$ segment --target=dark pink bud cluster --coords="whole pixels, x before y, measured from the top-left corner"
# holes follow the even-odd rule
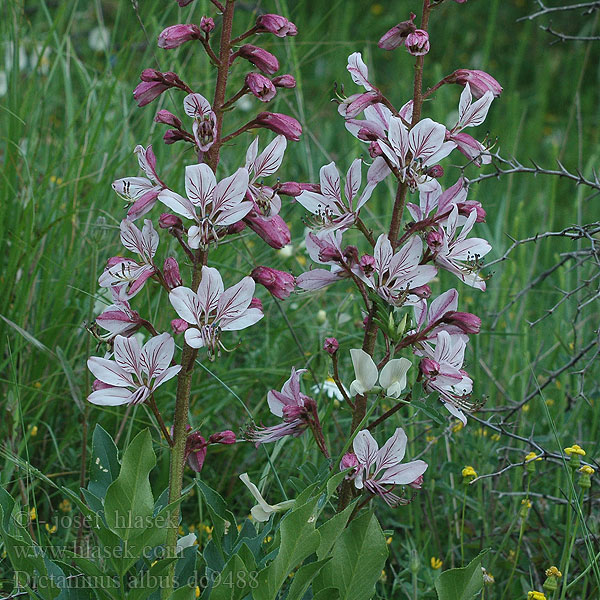
[[[289,141],[298,141],[302,131],[302,127],[296,119],[290,116],[281,113],[261,112],[253,121],[253,127],[260,127],[268,129],[278,134],[284,135]]]
[[[297,35],[297,28],[294,23],[291,22],[283,16],[275,14],[265,14],[258,17],[256,23],[256,29],[257,33],[270,33],[282,38],[288,36],[293,36]]]
[[[252,271],[251,276],[256,282],[264,286],[272,295],[281,300],[288,298],[295,288],[296,280],[292,274],[265,266],[258,266]]]
[[[135,89],[133,93],[134,97],[139,107],[147,105],[168,89],[175,88],[190,91],[187,85],[173,72],[161,72],[154,69],[145,69],[140,76],[141,82]]]
[[[339,343],[337,339],[333,337],[330,337],[325,339],[324,343],[323,348],[328,354],[332,356],[338,351],[339,347]]]
[[[177,47],[190,40],[197,40],[202,37],[202,33],[198,26],[194,24],[179,24],[168,27],[161,32],[158,38],[158,47],[165,49],[172,49]]]
[[[236,441],[236,435],[230,430],[226,430],[209,436],[208,443],[203,436],[197,431],[189,433],[186,440],[185,457],[190,467],[196,472],[201,472],[206,456],[208,446],[212,444],[234,444]]]
[[[404,43],[408,35],[416,31],[416,27],[414,23],[415,14],[411,12],[409,20],[400,23],[388,30],[380,39],[378,43],[379,48],[389,51],[394,50]]]

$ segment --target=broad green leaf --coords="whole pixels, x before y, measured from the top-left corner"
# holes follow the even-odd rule
[[[420,400],[412,400],[410,404],[414,407],[419,409],[427,416],[437,423],[442,425],[446,425],[446,420],[442,414],[438,411],[424,402]]]
[[[330,559],[325,559],[303,565],[296,572],[293,577],[291,585],[286,600],[301,600],[306,592],[310,584],[323,567]]]
[[[94,430],[92,440],[92,450],[90,472],[90,480],[88,486],[88,490],[98,498],[104,499],[108,488],[118,475],[120,467],[118,460],[118,450],[111,437],[101,426],[97,424]]]
[[[204,499],[210,513],[213,526],[212,539],[225,560],[227,557],[223,548],[223,538],[228,531],[232,528],[235,530],[237,538],[237,524],[234,516],[227,508],[227,504],[219,494],[199,478],[196,478],[196,484]]]
[[[330,519],[321,525],[318,529],[320,536],[320,542],[316,552],[319,560],[326,558],[334,544],[343,531],[354,509],[356,501],[347,506],[342,512],[335,515]]]
[[[281,521],[280,528],[280,534],[281,538],[279,551],[275,559],[265,568],[259,572],[258,577],[259,586],[254,592],[254,600],[274,600],[290,572],[306,558],[315,551],[319,545],[320,535],[315,528],[317,498],[313,498],[301,506],[295,507],[286,514]]]
[[[257,583],[255,578],[250,575],[253,569],[248,569],[242,559],[237,553],[230,557],[221,573],[214,577],[214,581],[210,595],[210,600],[240,600],[252,592],[256,587]]]
[[[0,486],[0,505],[3,511],[3,520],[1,524],[2,528],[6,530],[9,530],[10,519],[14,506],[14,499],[10,495],[4,488]]]
[[[137,536],[150,525],[153,512],[154,502],[149,479],[149,474],[156,462],[150,433],[148,429],[144,429],[135,437],[126,450],[123,457],[120,473],[116,480],[107,488],[105,502],[105,517],[109,528],[121,538],[126,541]]]
[[[318,593],[314,593],[313,600],[337,600],[341,597],[338,589],[329,587],[331,588],[326,588],[319,591]]]
[[[471,600],[483,590],[483,576],[481,568],[481,560],[487,550],[482,552],[465,567],[452,569],[442,572],[436,581],[435,586],[439,600]]]
[[[323,568],[313,583],[313,591],[318,592],[331,587],[339,589],[341,600],[368,600],[374,593],[376,583],[380,576],[388,554],[388,550],[384,534],[375,516],[371,513],[365,512],[352,521],[342,533],[335,543],[332,550],[332,558]]]
[[[169,598],[169,600],[195,600],[195,588],[186,585],[179,588],[173,592]]]

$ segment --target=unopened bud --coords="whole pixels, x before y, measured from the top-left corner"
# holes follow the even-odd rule
[[[416,16],[414,13],[411,13],[409,20],[400,23],[388,30],[381,38],[378,43],[378,47],[387,51],[391,51],[399,47],[404,41],[408,35],[416,30],[416,27],[413,22]]]
[[[298,141],[300,136],[302,133],[302,127],[296,119],[287,115],[279,113],[261,112],[253,122],[255,127],[261,127],[269,129],[275,133],[283,135],[290,141]]]
[[[177,319],[173,319],[171,322],[171,327],[174,333],[177,334],[183,333],[187,329],[189,325],[185,320],[178,318]]]
[[[169,111],[164,109],[158,111],[155,117],[154,121],[158,123],[164,124],[180,129],[182,128],[182,123],[180,119]]]
[[[252,271],[251,276],[256,282],[264,286],[272,295],[281,300],[288,298],[295,288],[296,280],[292,274],[265,266],[258,266]]]
[[[246,85],[254,96],[263,102],[267,102],[274,98],[276,94],[276,88],[269,78],[259,73],[250,73],[246,76],[245,81]]]
[[[180,273],[179,266],[175,258],[169,257],[165,259],[163,267],[163,275],[166,283],[169,288],[173,289],[182,285],[182,279]]]
[[[277,59],[274,55],[262,48],[249,44],[245,44],[237,51],[237,55],[247,60],[253,64],[264,73],[272,76],[279,68],[279,63]]]
[[[200,39],[201,35],[200,29],[195,24],[179,24],[168,27],[162,31],[158,38],[158,47],[165,49],[170,49],[175,48],[190,40]]]
[[[183,229],[183,223],[181,219],[176,215],[169,213],[162,213],[159,218],[159,227],[163,229],[169,229],[173,228],[178,229]]]
[[[277,87],[286,88],[290,89],[296,87],[296,81],[294,77],[290,74],[283,74],[272,79],[272,83]]]
[[[208,34],[214,30],[215,26],[214,20],[210,17],[203,16],[201,19],[200,24],[200,29],[204,32]]]
[[[427,54],[430,49],[429,37],[427,31],[423,30],[417,29],[413,32],[408,34],[405,41],[405,46],[409,53],[414,56],[421,56]]]
[[[234,444],[236,441],[236,437],[233,431],[229,430],[226,430],[221,432],[213,434],[209,437],[208,443],[211,444],[219,443],[222,444]]]
[[[275,35],[278,37],[293,36],[297,35],[297,29],[294,23],[291,22],[283,16],[275,14],[265,14],[258,17],[256,21],[257,33],[270,33]]]
[[[338,351],[339,347],[339,343],[336,338],[330,337],[325,339],[324,343],[323,348],[331,357]]]

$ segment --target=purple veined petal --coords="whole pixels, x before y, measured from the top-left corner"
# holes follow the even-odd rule
[[[134,201],[140,198],[150,190],[154,188],[154,184],[148,179],[144,177],[126,177],[114,181],[111,186],[118,195],[130,201]]]
[[[139,144],[134,148],[134,153],[137,157],[140,168],[152,182],[158,182],[158,177],[156,173],[156,159],[151,145],[146,148]]]
[[[123,297],[125,299],[129,299],[135,296],[143,287],[148,279],[153,276],[156,272],[155,268],[149,265],[143,265],[140,269],[139,275],[135,279],[128,288],[124,287],[122,291]]]
[[[334,207],[328,198],[326,198],[322,195],[311,191],[305,190],[298,196],[294,199],[307,210],[313,214],[323,213],[327,209],[333,212]]]
[[[427,317],[427,323],[431,324],[439,320],[449,311],[456,311],[458,307],[458,294],[457,290],[452,288],[436,298],[430,305]]]
[[[484,279],[470,269],[461,265],[455,263],[442,256],[438,256],[436,259],[436,263],[444,269],[451,273],[455,274],[462,282],[471,287],[484,291],[486,290],[486,284]]]
[[[390,279],[394,279],[411,271],[418,267],[422,254],[423,243],[420,237],[414,236],[396,252],[391,260],[388,268]]]
[[[125,337],[118,335],[114,341],[114,357],[117,364],[122,368],[129,373],[135,373],[141,380],[141,367],[140,358],[141,350],[140,345],[136,338],[130,337]]]
[[[368,69],[362,58],[361,52],[355,52],[348,57],[347,69],[350,74],[352,79],[356,84],[361,85],[368,91],[373,89],[373,87],[368,80]]]
[[[181,365],[175,365],[164,370],[155,380],[151,391],[154,391],[156,388],[177,375],[181,369]]]
[[[289,397],[293,399],[297,405],[300,397],[300,377],[307,369],[301,369],[297,371],[294,366],[292,367],[290,376],[283,385],[281,391]]]
[[[103,406],[115,406],[127,404],[130,402],[133,396],[133,392],[122,387],[111,387],[94,391],[88,396],[87,400],[93,404]]]
[[[466,185],[464,180],[461,176],[454,185],[442,192],[442,193],[438,201],[438,209],[439,213],[443,213],[451,209],[452,206],[465,201],[467,199],[468,191],[468,185]]]
[[[377,442],[368,430],[361,430],[354,439],[353,444],[354,453],[357,457],[360,464],[365,467],[368,477],[368,472],[370,468],[376,461],[379,449]]]
[[[145,258],[148,263],[152,263],[152,260],[156,253],[159,242],[159,233],[154,229],[152,221],[148,219],[145,219],[141,234],[142,234],[142,251],[141,255]]]
[[[341,197],[340,176],[334,162],[332,162],[320,168],[320,186],[322,195],[331,203],[342,203]]]
[[[443,143],[435,153],[428,158],[422,162],[422,166],[428,167],[436,164],[451,153],[457,146],[457,145],[454,141],[450,140]]]
[[[149,396],[151,392],[147,386],[144,385],[137,388],[133,393],[130,400],[130,404],[136,405],[144,403]]]
[[[399,112],[399,116],[407,122],[411,124],[413,116],[413,100],[410,100],[404,104],[401,108]]]
[[[190,200],[170,190],[162,190],[157,199],[175,212],[191,220],[197,220],[195,208]]]
[[[438,201],[442,193],[442,188],[437,179],[432,179],[432,180],[418,186],[420,207],[423,218],[427,217],[438,205]]]
[[[453,260],[474,260],[476,257],[481,258],[491,251],[491,245],[485,240],[481,238],[470,238],[452,245],[450,256]]]
[[[100,287],[121,286],[126,287],[125,284],[136,279],[148,267],[145,265],[141,266],[133,260],[125,259],[105,270],[100,276],[98,280]],[[122,299],[121,294],[118,298]]]
[[[464,241],[465,240],[475,224],[477,216],[475,208],[470,213],[463,226],[460,233],[454,241],[455,243]]]
[[[214,215],[221,211],[229,211],[242,202],[249,184],[249,178],[248,171],[244,168],[240,168],[232,175],[220,181],[216,187],[213,196],[213,202],[211,214]]]
[[[441,331],[437,337],[435,356],[437,361],[441,364],[447,364],[457,369],[461,368],[464,361],[465,344],[462,340],[455,338],[454,339],[445,331]]]
[[[156,203],[158,196],[163,189],[162,187],[156,186],[145,193],[132,204],[127,213],[127,219],[134,221],[150,211]]]
[[[207,315],[217,310],[219,300],[222,296],[224,292],[224,287],[221,275],[217,269],[212,267],[202,266],[202,278],[197,290],[197,298],[202,311]]]
[[[377,157],[373,162],[369,168],[367,172],[367,181],[368,185],[375,185],[380,182],[384,180],[391,172],[385,160],[381,157]]]
[[[290,404],[290,399],[284,394],[275,390],[270,390],[267,395],[267,402],[270,410],[273,415],[282,418],[283,416],[283,408]]]
[[[340,276],[333,272],[323,269],[313,269],[313,270],[303,273],[297,277],[296,283],[299,288],[308,291],[313,291],[321,289],[333,283],[337,282],[340,278]]]
[[[418,159],[424,162],[428,160],[438,152],[444,143],[446,130],[444,126],[428,118],[418,122],[408,133],[408,147],[413,156],[414,161]]]
[[[428,464],[421,460],[417,460],[406,463],[397,465],[387,470],[379,481],[380,484],[385,485],[389,484],[402,485],[407,485],[413,482],[427,470]]]
[[[205,339],[199,329],[193,328],[189,328],[185,331],[184,336],[185,340],[188,345],[193,348],[200,348],[204,347],[205,343]]]
[[[387,234],[381,234],[378,238],[374,248],[375,270],[379,274],[380,278],[388,269],[392,260],[393,254],[393,250]]]
[[[254,294],[255,288],[255,282],[252,278],[247,276],[239,282],[222,293],[218,301],[215,321],[218,321],[220,326],[224,328],[227,323],[241,317],[248,307]]]
[[[415,319],[414,318],[416,331],[420,331],[423,327],[425,323],[428,313],[427,301],[425,299],[421,299],[413,305],[413,308]],[[429,323],[429,320],[426,322]]]
[[[481,97],[475,103],[471,104],[471,94],[469,84],[467,83],[461,95],[459,106],[459,119],[455,130],[460,130],[466,127],[472,127],[477,126],[483,123],[486,117],[494,97],[492,92],[488,91]]]
[[[169,333],[165,333],[152,337],[143,347],[140,354],[139,363],[148,376],[148,381],[161,375],[169,366],[173,357],[175,347],[173,339]]]
[[[246,154],[245,168],[250,172],[254,170],[254,162],[258,154],[259,143],[259,139],[257,135],[248,148]]]
[[[240,221],[249,214],[254,207],[254,203],[247,201],[243,201],[238,204],[226,209],[222,210],[214,220],[214,224],[220,226],[228,226]],[[271,213],[273,215],[277,214],[278,210]]]
[[[256,159],[254,162],[254,181],[258,178],[270,175],[276,172],[281,165],[287,145],[287,139],[282,135],[278,135],[264,150]]]
[[[360,189],[362,176],[362,169],[361,171],[362,162],[360,158],[356,158],[352,163],[346,174],[345,189],[345,195],[347,203],[350,209],[352,208],[352,201]]]
[[[109,385],[119,387],[125,387],[134,385],[133,379],[129,373],[114,361],[98,357],[90,357],[87,362],[87,366],[94,376],[101,381]]]
[[[365,109],[364,114],[366,120],[374,122],[377,125],[383,130],[387,130],[389,127],[390,118],[392,117],[392,113],[390,109],[381,103],[377,103],[371,105]],[[410,122],[410,119],[405,119],[409,122]]]
[[[143,255],[144,245],[142,233],[136,225],[128,219],[123,219],[120,224],[120,238],[123,245],[126,249],[141,256]]]
[[[207,213],[207,205],[212,202],[216,185],[216,178],[211,168],[206,163],[187,166],[185,170],[185,185],[187,197],[194,206],[200,208],[203,218]]]
[[[392,436],[387,441],[382,448],[378,451],[376,459],[376,472],[395,466],[403,460],[405,454],[407,442],[407,438],[406,434],[402,428],[397,428]]]
[[[414,154],[414,150],[411,146],[410,142],[411,134],[418,125],[409,132],[400,118],[392,116],[389,122],[388,139],[392,149],[396,156],[400,159],[400,163],[404,164],[406,160],[406,156],[409,149],[413,152],[413,158],[419,158]],[[385,144],[380,144],[381,149],[387,156],[388,154],[384,148]],[[425,119],[425,121],[432,121],[429,119]],[[443,141],[443,138],[440,142],[440,145]]]
[[[238,317],[232,320],[224,322],[221,328],[224,331],[236,331],[241,330],[253,325],[264,317],[263,312],[257,308],[249,308]]]
[[[176,288],[169,293],[169,299],[174,309],[180,317],[189,323],[195,325],[201,322],[203,309],[197,294],[187,287],[181,286]]]
[[[185,113],[190,117],[200,119],[210,114],[211,110],[211,106],[209,102],[205,97],[198,93],[193,93],[186,96],[183,103]]]

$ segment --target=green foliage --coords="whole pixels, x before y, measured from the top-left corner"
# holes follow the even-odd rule
[[[488,550],[482,552],[465,567],[452,569],[442,572],[436,581],[435,586],[439,600],[471,600],[480,593],[484,586],[481,564],[482,559]]]

